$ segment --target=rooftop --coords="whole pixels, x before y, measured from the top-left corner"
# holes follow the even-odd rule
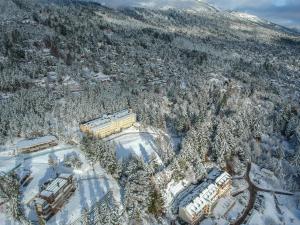
[[[36,198],[35,201],[36,204],[41,205],[45,204],[46,202],[44,199],[40,198]]]
[[[17,143],[16,146],[17,149],[28,148],[42,144],[48,143],[53,141],[57,141],[57,138],[55,136],[49,135],[48,136],[38,137],[38,138],[22,140]]]
[[[110,122],[118,119],[123,118],[132,114],[134,114],[127,109],[126,109],[110,115],[106,115],[106,114],[101,117],[94,120],[87,122],[83,124],[86,125],[90,127],[91,129],[96,130],[100,128],[105,128],[103,127],[109,126],[109,124]]]
[[[70,174],[62,174],[54,180],[48,185],[46,189],[41,192],[41,196],[49,197],[53,194],[55,194],[60,191],[61,188],[67,183],[67,179],[73,175]]]
[[[230,176],[227,172],[223,172],[222,174],[217,177],[215,182],[217,183],[215,184],[221,185],[222,184],[230,178]]]
[[[197,214],[208,204],[213,202],[218,190],[217,184],[221,184],[230,178],[230,176],[227,172],[223,172],[217,169],[218,168],[213,168],[209,173],[206,180],[201,183],[197,186],[180,202],[179,207],[186,208],[186,210],[190,212],[191,214],[195,213]]]
[[[48,191],[55,193],[59,191],[67,182],[67,180],[59,177],[57,178],[52,182],[51,183],[46,189]]]
[[[189,195],[188,195],[184,198],[180,204],[180,206],[186,206],[192,202],[198,197],[203,197],[207,195],[207,193],[213,192],[215,189],[215,185],[210,181],[204,181],[190,192]]]
[[[216,180],[218,176],[219,177],[222,173],[222,171],[215,167],[211,169],[208,174],[207,179],[214,180]]]

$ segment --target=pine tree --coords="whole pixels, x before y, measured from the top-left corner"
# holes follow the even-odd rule
[[[164,207],[164,201],[161,193],[157,186],[154,183],[153,185],[153,180],[151,186],[152,186],[150,194],[150,201],[148,207],[148,212],[152,214],[156,217],[158,217],[162,216],[165,210]]]
[[[292,161],[292,164],[298,167],[300,167],[300,146],[298,146],[296,150],[295,156],[294,157]]]
[[[85,137],[82,142],[82,150],[86,153],[88,158],[94,163],[98,163],[106,170],[111,174],[116,177],[118,177],[120,172],[120,167],[119,165],[116,157],[115,146],[111,144],[107,143],[100,139],[96,139],[87,137]]]
[[[124,168],[123,175],[126,179],[124,188],[125,192],[125,208],[128,214],[130,219],[136,221],[136,222],[140,220],[143,213],[147,211],[147,209],[149,202],[150,186],[149,188],[150,172],[148,166],[144,163],[142,159],[136,157],[132,157],[125,165],[126,167]]]

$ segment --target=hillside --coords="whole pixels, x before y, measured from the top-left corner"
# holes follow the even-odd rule
[[[68,143],[78,138],[78,124],[96,118],[103,114],[112,113],[125,108],[131,108],[137,115],[139,123],[143,126],[156,127],[180,142],[172,153],[163,158],[164,168],[172,169],[174,180],[184,179],[187,173],[192,173],[199,179],[204,177],[203,166],[208,161],[239,175],[242,169],[245,169],[248,161],[272,171],[286,191],[299,191],[300,153],[300,36],[292,31],[260,19],[234,12],[223,12],[199,2],[194,10],[178,10],[171,7],[164,10],[149,8],[109,8],[96,3],[61,1],[50,4],[25,0],[0,0],[0,150],[15,144],[17,139],[36,137],[51,134],[57,136],[60,141]],[[138,215],[145,215],[147,211],[144,206],[140,206]],[[130,211],[129,218],[134,219],[136,215]],[[166,184],[160,183],[160,187],[165,188]],[[141,218],[151,221],[147,216]],[[137,1],[139,7],[141,1]]]

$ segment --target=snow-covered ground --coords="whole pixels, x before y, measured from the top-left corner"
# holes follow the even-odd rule
[[[236,219],[240,217],[247,205],[249,200],[249,193],[246,189],[246,191],[242,193],[237,196],[234,197],[235,201],[235,203],[232,208],[229,209],[226,215],[226,219],[231,222],[231,221],[235,221]]]
[[[145,162],[149,162],[152,158],[150,157],[154,156],[159,164],[163,164],[156,152],[157,148],[158,148],[155,142],[155,139],[158,135],[156,131],[151,129],[148,129],[141,131],[134,127],[130,128],[125,130],[117,134],[111,136],[107,139],[115,144],[116,150],[117,158],[126,158],[132,155],[136,155],[144,159]]]
[[[201,225],[229,225],[229,222],[226,220],[222,218],[217,219],[207,218],[205,219],[198,224]]]
[[[163,195],[165,203],[166,206],[170,206],[173,202],[174,199],[188,187],[191,183],[191,181],[184,179],[176,183],[173,179],[171,182],[169,182],[166,189],[163,193]],[[175,205],[179,204],[177,203],[173,204]]]
[[[0,152],[0,171],[8,172],[14,169],[18,174],[25,170],[30,170],[32,179],[27,186],[22,187],[22,194],[21,201],[25,211],[25,215],[33,221],[37,221],[37,218],[34,207],[34,199],[38,196],[42,184],[61,173],[72,173],[76,179],[77,187],[75,193],[68,199],[59,212],[50,219],[47,223],[53,225],[67,224],[77,219],[81,214],[84,209],[89,209],[95,202],[100,200],[108,191],[111,191],[116,202],[121,202],[119,186],[117,182],[98,165],[92,166],[85,157],[83,153],[76,147],[70,145],[60,144],[54,147],[32,153],[15,156],[7,148]],[[119,133],[106,138],[106,140],[114,143],[116,147],[117,158],[128,158],[131,154],[135,154],[143,158],[148,163],[154,156],[159,164],[163,164],[156,152],[157,146],[154,139],[158,136],[160,131],[152,128],[145,128],[141,129],[137,123],[137,126],[126,129]],[[64,158],[70,154],[76,154],[82,163],[81,168],[71,168],[64,165]],[[1,222],[6,220],[4,214],[0,212],[2,220]],[[55,163],[49,164],[49,158]]]
[[[3,225],[22,225],[19,222],[15,221],[11,218],[6,215],[6,206],[7,208],[6,204],[2,204],[0,207],[0,224]]]
[[[251,169],[250,176],[251,181],[258,187],[265,189],[281,191],[283,189],[280,184],[280,181],[276,178],[278,177],[274,176],[273,172],[264,168],[261,168],[255,164],[252,163]]]
[[[238,193],[248,189],[248,184],[246,180],[244,179],[233,179],[232,184],[232,188],[231,192],[233,196],[234,195]]]
[[[9,170],[16,165],[20,165],[17,170],[19,172],[25,169],[29,169],[31,172],[32,180],[28,185],[22,188],[22,204],[24,205],[25,215],[33,221],[37,221],[33,203],[34,198],[38,195],[41,185],[50,178],[54,178],[57,174],[64,172],[73,174],[77,181],[77,187],[75,192],[66,202],[58,213],[50,219],[47,223],[53,225],[67,224],[73,221],[79,217],[84,209],[89,209],[95,202],[100,200],[108,191],[111,191],[116,201],[120,201],[120,191],[117,182],[98,165],[92,166],[87,160],[82,152],[76,147],[62,144],[55,147],[17,157],[11,157],[8,159],[5,157],[0,158],[0,164],[3,169]],[[77,169],[64,166],[64,157],[69,154],[77,154],[82,163],[81,167]],[[54,166],[49,165],[49,154],[55,162]]]
[[[231,12],[231,14],[241,19],[248,20],[252,22],[265,22],[265,21],[258,17],[257,16],[246,13],[240,12]]]
[[[230,196],[227,196],[220,198],[217,203],[214,209],[213,210],[213,214],[216,218],[220,218],[225,216],[230,209],[235,205],[236,201],[234,197]]]
[[[255,205],[255,209],[253,211],[251,216],[248,221],[247,225],[255,225],[259,224],[263,225],[272,224],[278,224],[278,225],[282,224],[296,225],[300,224],[300,210],[297,206],[297,200],[294,196],[278,195],[274,195],[271,193],[259,192],[259,195]]]

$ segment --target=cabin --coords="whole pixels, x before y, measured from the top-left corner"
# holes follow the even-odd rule
[[[73,194],[76,189],[75,182],[72,174],[60,174],[59,176],[50,183],[48,185],[44,190],[40,192],[39,197],[35,199],[35,206],[38,216],[46,220],[47,220],[57,213],[62,207],[63,205],[69,197]]]
[[[39,138],[28,139],[20,141],[16,144],[16,149],[17,153],[28,153],[35,152],[41,150],[58,145],[58,141],[56,137],[51,135],[47,135],[49,136],[37,137]]]
[[[97,119],[84,123],[80,125],[80,130],[85,133],[91,136],[99,138],[103,138],[113,134],[119,132],[123,129],[131,127],[136,121],[136,114],[134,113],[130,110],[124,110],[111,115],[104,115],[101,117]]]

